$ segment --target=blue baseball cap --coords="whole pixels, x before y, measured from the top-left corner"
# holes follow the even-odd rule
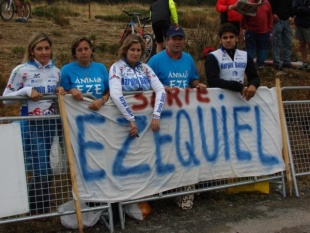
[[[167,38],[170,38],[176,36],[180,36],[185,37],[185,34],[183,30],[180,26],[170,26],[167,32]]]

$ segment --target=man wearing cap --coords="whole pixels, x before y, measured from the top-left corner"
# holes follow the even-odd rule
[[[240,92],[245,100],[249,100],[255,95],[256,91],[260,84],[260,80],[252,58],[247,52],[236,49],[237,44],[238,40],[238,33],[237,29],[233,25],[229,23],[224,23],[220,28],[218,33],[220,40],[221,45],[220,49],[210,53],[206,58],[205,63],[205,71],[207,80],[209,87],[216,87],[226,89],[233,91]],[[244,73],[247,77],[247,85],[244,84]]]
[[[166,49],[155,55],[151,58],[148,64],[154,71],[160,80],[163,84],[167,93],[171,92],[172,88],[176,87],[179,88],[189,88],[187,87],[199,88],[200,92],[206,90],[206,85],[199,82],[198,73],[193,59],[190,54],[182,51],[184,47],[185,40],[185,36],[184,31],[181,27],[177,26],[172,26],[167,30]]]
[[[205,84],[199,82],[199,79],[196,67],[193,59],[190,54],[182,51],[185,41],[185,36],[184,32],[182,28],[178,26],[172,26],[167,30],[166,46],[166,50],[162,51],[151,58],[148,64],[153,70],[163,84],[167,93],[171,93],[173,88],[190,88],[188,87],[198,88],[199,91],[205,91],[207,87]],[[183,209],[191,209],[193,205],[194,195],[190,194],[185,196],[179,197],[176,199],[177,205]],[[190,190],[195,189],[195,184],[187,186],[181,188],[189,191]]]

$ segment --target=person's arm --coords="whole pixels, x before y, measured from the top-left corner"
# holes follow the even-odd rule
[[[206,59],[205,62],[205,72],[207,80],[208,86],[212,88],[212,87],[216,87],[231,90],[231,91],[242,92],[243,88],[243,84],[233,80],[224,80],[220,78],[220,72],[219,65],[217,60],[213,54],[209,54]]]
[[[269,3],[266,3],[269,5],[268,18],[268,26],[267,24],[268,28],[268,31],[271,33],[273,29],[273,22],[274,18],[271,7]]]
[[[128,121],[134,121],[134,116],[131,109],[129,107],[124,96],[123,96],[121,80],[121,73],[118,67],[114,65],[112,65],[111,69],[110,67],[109,80],[110,96],[117,107],[123,115]]]
[[[102,85],[104,86],[104,91],[105,89],[103,96],[93,101],[88,107],[88,108],[92,110],[97,111],[107,102],[110,96],[109,85],[108,81],[109,77],[109,75],[105,66],[102,63],[102,76],[100,77],[102,81]]]
[[[169,7],[171,14],[173,22],[177,25],[175,26],[178,26],[178,16],[175,2],[173,0],[169,0]]]
[[[22,84],[22,72],[20,68],[20,66],[17,66],[12,72],[9,78],[6,88],[4,89],[3,96],[25,96],[32,97],[32,91],[37,92],[31,88],[33,87],[26,87],[20,88],[19,86],[21,82]],[[6,100],[2,102],[7,105],[15,104],[16,103],[20,101],[18,100]]]
[[[60,86],[62,86],[67,93],[72,95],[72,97],[76,100],[82,101],[83,100],[83,96],[82,92],[75,88],[73,88],[70,80],[70,76],[69,72],[70,72],[69,68],[66,66],[65,66],[61,69],[61,73]]]
[[[147,77],[150,79],[150,84],[153,90],[156,94],[155,102],[154,107],[153,115],[151,125],[151,127],[154,133],[160,129],[160,119],[161,113],[163,109],[165,103],[166,95],[165,89],[163,85],[158,78],[152,69],[147,65],[146,66]]]
[[[260,85],[260,79],[257,72],[253,59],[251,58],[249,54],[247,54],[247,64],[246,68],[245,73],[247,77],[247,86],[250,87],[248,86],[252,85],[256,87],[256,90]]]
[[[199,81],[199,78],[197,69],[193,58],[188,54],[189,58],[188,62],[190,63],[190,68],[189,75],[190,79],[188,85],[190,87],[194,88],[198,88],[200,92],[201,91],[205,91],[207,87],[207,86]],[[185,54],[184,55],[185,57]]]

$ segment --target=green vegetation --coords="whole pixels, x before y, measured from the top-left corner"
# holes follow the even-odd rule
[[[13,54],[19,57],[23,57],[25,50],[25,48],[20,46],[15,46],[17,47],[13,47],[11,50],[12,54]]]

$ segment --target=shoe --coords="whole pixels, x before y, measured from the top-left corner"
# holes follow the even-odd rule
[[[294,66],[290,63],[286,63],[288,64],[283,64],[282,67],[285,68],[294,69]]]
[[[301,67],[299,67],[299,70],[307,70],[309,66],[308,63],[303,63]]]
[[[194,194],[190,194],[188,195],[187,195],[179,197],[176,198],[176,202],[179,207],[183,209],[192,209],[193,205],[194,198]],[[195,185],[188,185],[190,186],[185,186],[184,185],[183,190],[185,189],[185,191],[193,190],[195,189]]]
[[[19,18],[14,21],[18,22],[23,22],[23,18]]]
[[[274,68],[279,71],[283,71],[283,66],[280,64],[276,64],[275,63]]]
[[[25,18],[20,19],[23,20],[20,22],[26,23],[27,21],[27,19]]]

